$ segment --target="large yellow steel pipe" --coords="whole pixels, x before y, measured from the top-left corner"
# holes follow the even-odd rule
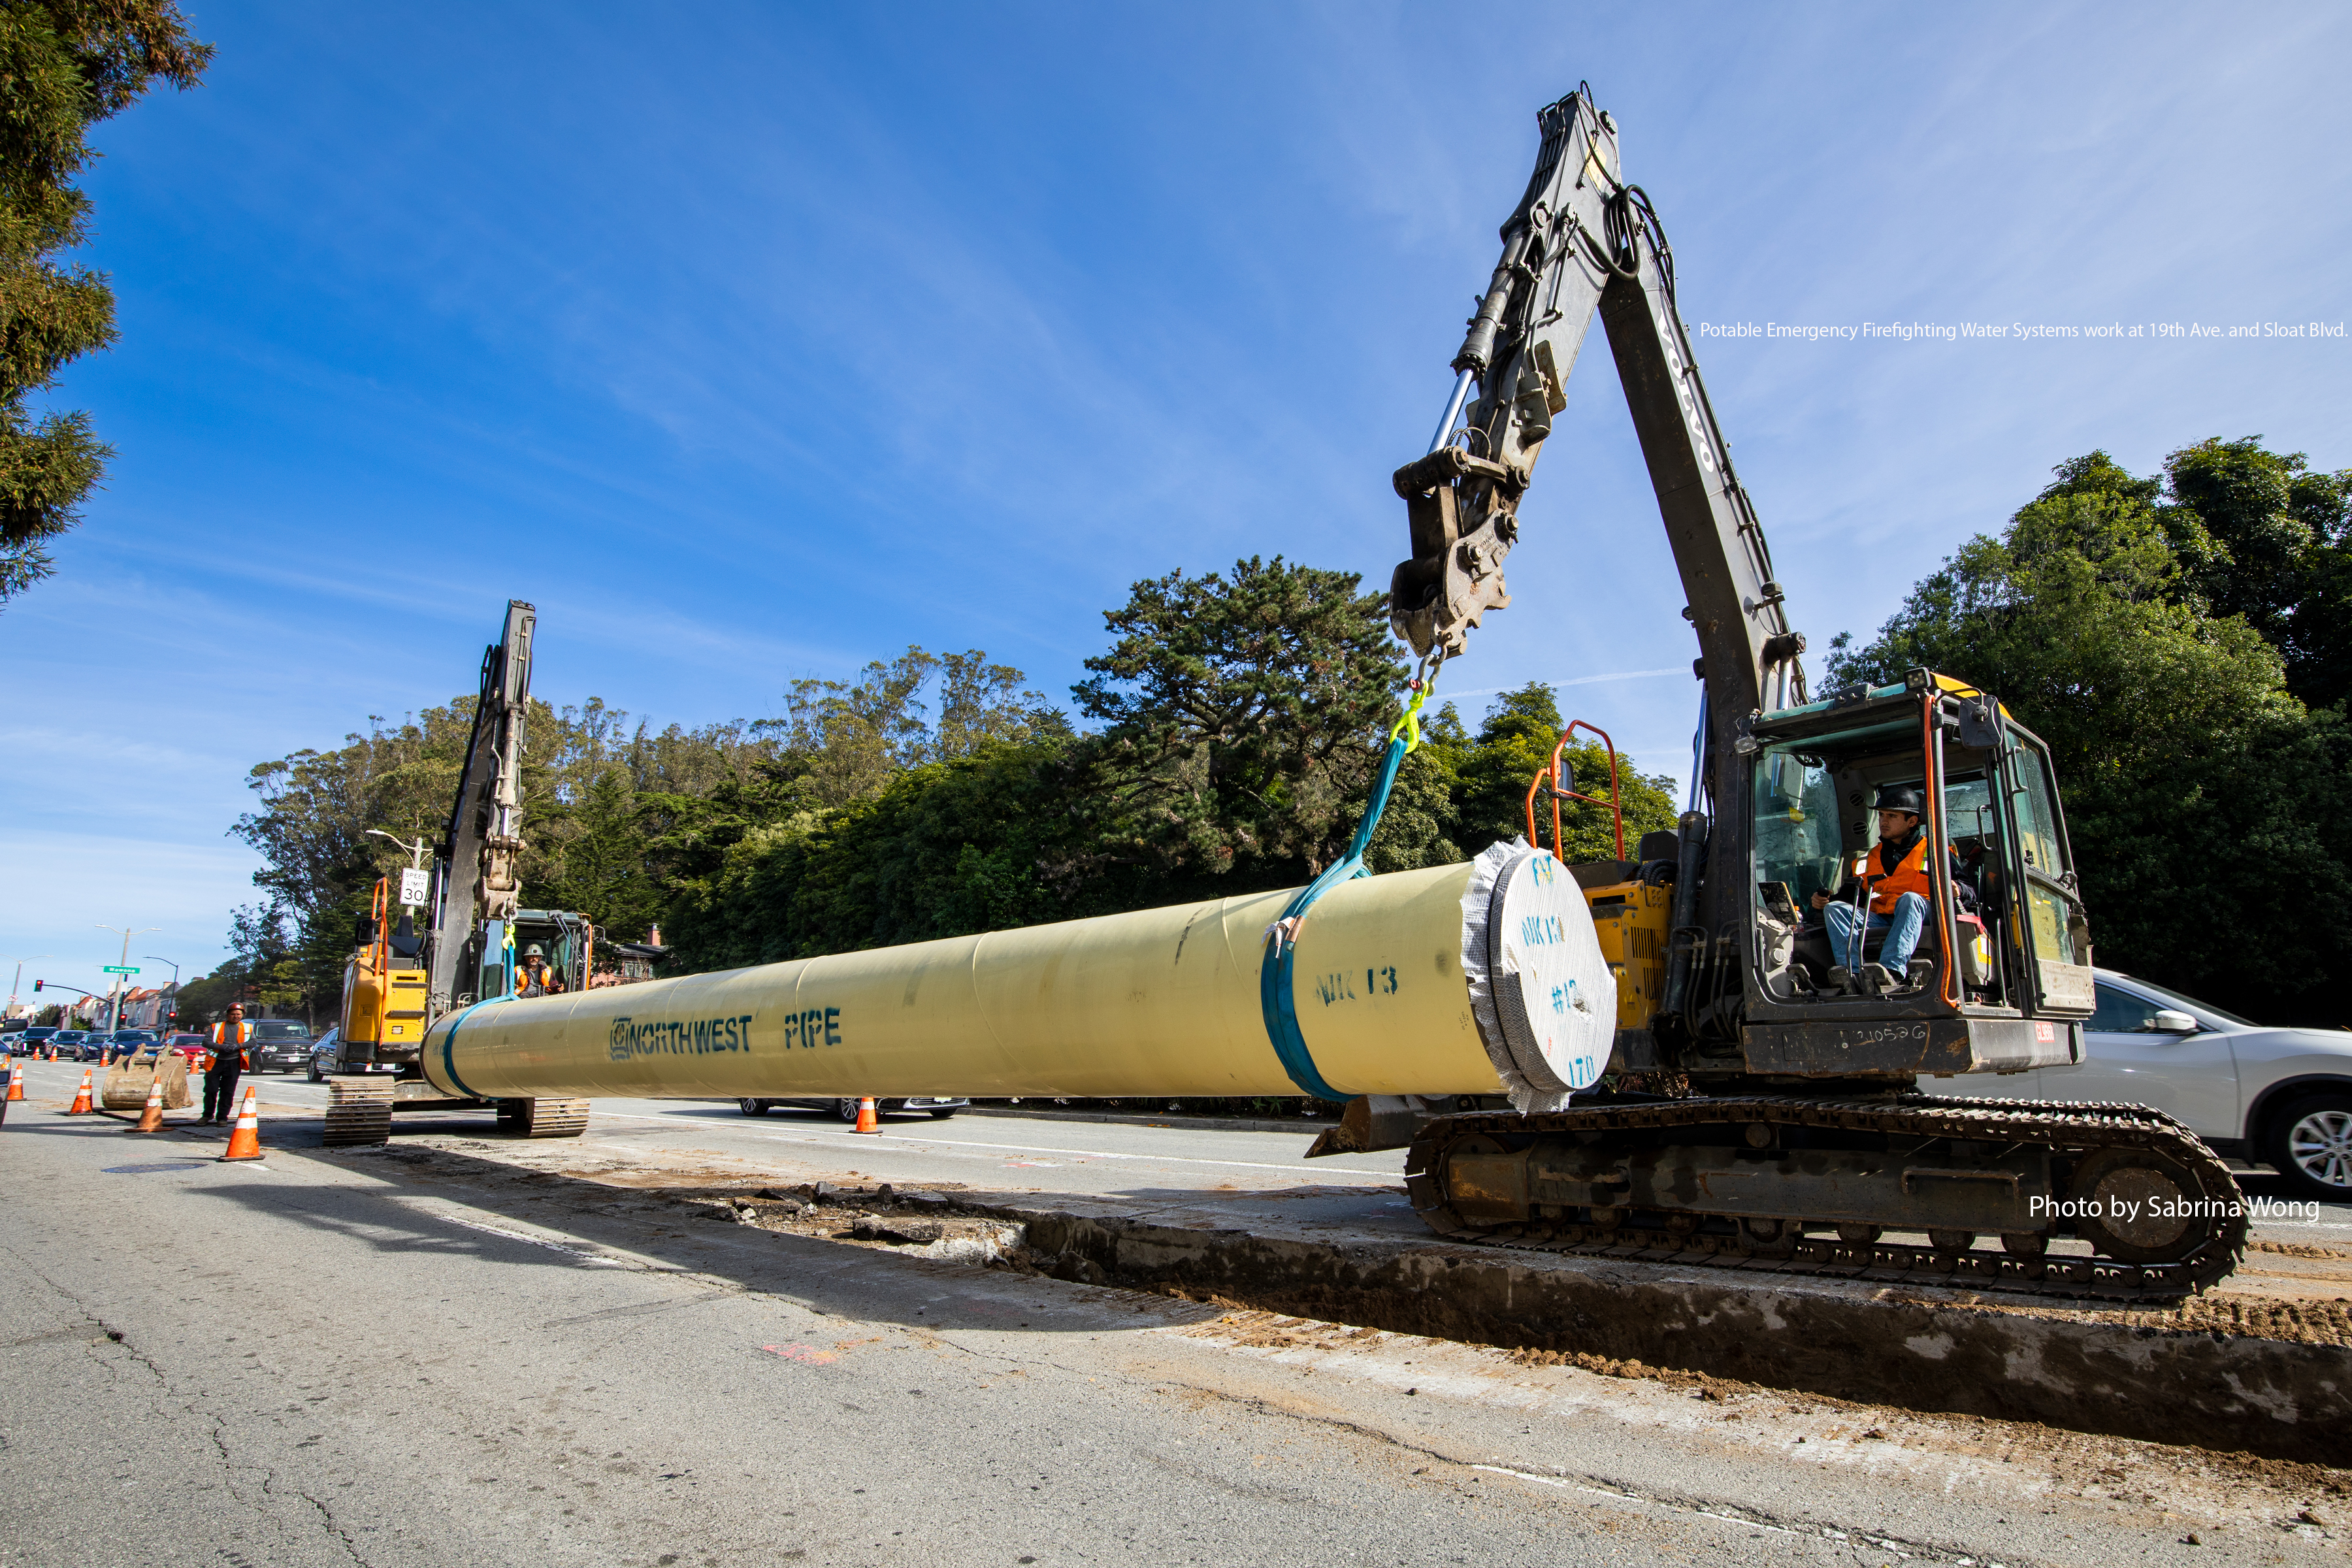
[[[444,1092],[487,1098],[578,1095],[761,1098],[925,1095],[1280,1095],[1298,1092],[1270,1041],[1259,988],[1268,931],[1293,894],[1270,893],[544,997],[488,1001],[436,1021],[423,1050],[425,1073]],[[1489,856],[1479,861],[1338,884],[1312,907],[1297,935],[1291,991],[1300,1034],[1326,1083],[1346,1094],[1494,1094],[1504,1087],[1490,1025],[1482,1030],[1465,963],[1465,909],[1486,896],[1471,886]],[[1597,959],[1589,915],[1574,891],[1548,900],[1578,921]]]

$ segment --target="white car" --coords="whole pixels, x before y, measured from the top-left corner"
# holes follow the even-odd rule
[[[2007,1076],[1969,1076],[1922,1083],[1927,1092],[1969,1098],[2137,1103],[2168,1112],[2221,1153],[2272,1166],[2304,1196],[2352,1203],[2352,1030],[2264,1026],[2129,975],[2102,969],[2095,971],[2095,1012],[2085,1026],[2084,1062]]]

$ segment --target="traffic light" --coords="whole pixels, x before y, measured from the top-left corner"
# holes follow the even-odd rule
[[[37,978],[34,989],[37,994],[43,989],[44,982]]]

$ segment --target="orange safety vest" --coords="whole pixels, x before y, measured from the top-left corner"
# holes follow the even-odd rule
[[[1926,867],[1929,836],[1924,833],[1892,870],[1881,873],[1873,869],[1884,866],[1883,846],[1872,849],[1864,858],[1862,879],[1872,885],[1871,910],[1874,914],[1891,915],[1900,896],[1906,892],[1917,893],[1933,903],[1933,881]]]
[[[234,1026],[223,1021],[213,1026],[212,1041],[215,1046],[230,1045],[243,1046],[251,1039],[251,1021],[243,1021]],[[208,1071],[213,1062],[208,1058],[205,1065]],[[229,1032],[233,1026],[236,1032],[233,1037]],[[243,1053],[239,1052],[241,1067],[243,1064]]]

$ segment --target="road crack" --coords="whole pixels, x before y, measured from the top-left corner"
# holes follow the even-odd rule
[[[2026,1559],[1892,1535],[1881,1531],[1852,1529],[1681,1492],[1654,1490],[1612,1477],[1559,1470],[1549,1473],[1463,1458],[1432,1443],[1412,1439],[1363,1421],[1290,1406],[1262,1395],[1244,1394],[1177,1378],[1161,1377],[1149,1380],[1155,1386],[1179,1388],[1271,1418],[1287,1420],[1360,1436],[1384,1447],[1466,1470],[1496,1474],[1549,1488],[1558,1488],[1719,1522],[1825,1541],[1858,1552],[1865,1548],[1892,1552],[1910,1562],[1970,1563],[1975,1568],[2023,1568]]]

